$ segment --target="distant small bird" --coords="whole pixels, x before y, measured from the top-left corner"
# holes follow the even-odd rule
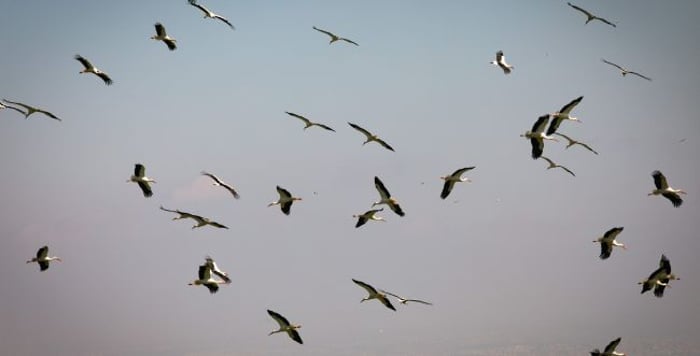
[[[151,191],[150,183],[156,183],[156,181],[150,178],[145,175],[145,165],[138,163],[135,166],[133,174],[127,182],[134,182],[138,184],[143,193],[144,197],[148,198],[153,195],[152,189]]]
[[[272,335],[276,333],[286,332],[290,338],[300,344],[304,344],[297,330],[302,326],[289,323],[287,319],[278,313],[268,309],[267,311],[270,316],[279,324],[279,329],[271,331],[268,335]]]
[[[328,31],[323,30],[313,26],[313,30],[314,29],[331,37],[329,44],[331,44],[337,41],[344,41],[358,46],[360,45],[353,41],[346,38],[340,37]]]
[[[671,201],[672,205],[677,208],[681,206],[683,202],[679,194],[686,194],[686,192],[681,189],[675,189],[669,186],[667,182],[666,178],[660,171],[656,170],[651,173],[656,187],[648,196],[657,195],[661,195]]]
[[[102,79],[106,85],[111,85],[113,82],[106,72],[104,72],[91,64],[87,59],[83,57],[78,54],[74,58],[80,62],[85,68],[78,73],[92,73],[96,75]]]
[[[394,150],[391,146],[381,139],[376,135],[375,135],[363,128],[358,125],[348,122],[349,125],[353,128],[364,134],[366,137],[366,141],[362,144],[364,145],[368,143],[373,141],[378,143],[387,149],[391,151],[395,151]]]
[[[609,230],[602,236],[592,241],[595,243],[600,243],[601,246],[600,259],[606,259],[610,257],[614,246],[620,247],[626,249],[625,245],[616,241],[616,237],[624,230],[624,227],[614,227]]]
[[[204,285],[208,289],[211,294],[217,293],[220,284],[227,284],[225,281],[212,278],[211,273],[212,271],[210,266],[206,263],[199,266],[198,273],[198,279],[191,282],[187,285],[193,285],[195,286],[200,285]]]
[[[530,139],[531,144],[532,148],[532,158],[535,159],[539,158],[542,155],[544,147],[544,140],[551,140],[557,142],[559,141],[545,134],[544,130],[549,120],[549,114],[540,116],[534,124],[531,130],[524,133],[519,136],[524,137]]]
[[[490,62],[490,63],[499,67],[503,70],[504,74],[510,74],[514,66],[507,64],[505,60],[504,54],[502,50],[499,50],[496,54],[496,60]]]
[[[622,339],[618,337],[618,338],[612,341],[607,345],[602,353],[598,349],[594,349],[594,350],[590,352],[591,356],[624,356],[627,354],[615,351],[616,347],[617,347],[621,340]]]
[[[392,197],[390,193],[381,180],[376,176],[374,178],[375,187],[380,195],[380,200],[372,204],[372,207],[383,204],[389,205],[387,206],[398,215],[403,217],[405,214],[398,203],[396,199]]]
[[[165,27],[160,23],[156,23],[155,25],[156,35],[151,37],[151,39],[162,41],[167,45],[168,49],[172,51],[176,49],[176,40],[168,36],[166,32]]]
[[[386,222],[384,221],[387,221],[382,217],[375,215],[379,212],[383,211],[383,207],[379,209],[373,209],[365,212],[365,213],[358,215],[353,215],[353,218],[358,218],[358,220],[355,226],[357,228],[358,228],[363,225],[369,220]]]
[[[284,112],[291,116],[299,119],[304,122],[305,126],[304,127],[304,131],[308,128],[313,126],[317,126],[327,130],[335,132],[335,130],[330,127],[323,124],[318,123],[310,121],[310,120],[303,116],[290,112]]]
[[[2,99],[7,103],[20,106],[26,109],[26,112],[14,107],[2,105],[3,108],[7,108],[12,109],[21,113],[25,115],[25,120],[31,115],[35,113],[40,113],[58,121],[62,120],[50,112],[21,103],[7,100],[8,99]]]
[[[204,18],[207,18],[218,19],[227,24],[230,28],[235,30],[235,28],[229,21],[229,20],[219,15],[212,12],[205,7],[197,3],[196,0],[188,0],[190,4],[191,5],[201,10],[204,14]]]
[[[230,192],[236,200],[240,198],[240,196],[233,187],[229,185],[224,182],[219,178],[213,174],[209,173],[205,171],[202,171],[201,174],[206,176],[215,181],[211,184],[215,186],[220,186],[224,188]]]
[[[410,299],[404,298],[395,294],[382,290],[380,290],[381,292],[394,297],[402,304],[406,305],[409,302],[414,302],[423,304],[428,305],[432,305],[432,303],[421,300],[415,299]]]
[[[577,118],[570,115],[570,111],[583,100],[583,96],[580,96],[572,101],[561,108],[559,112],[551,113],[550,115],[552,120],[546,133],[547,135],[551,135],[555,133],[562,121],[569,120],[575,122],[581,123],[582,121]]]
[[[181,219],[190,218],[196,221],[196,224],[191,228],[193,229],[201,227],[208,225],[218,228],[228,229],[228,227],[217,222],[201,216],[186,212],[178,210],[173,210],[167,209],[160,205],[161,210],[178,214],[178,216],[171,220],[177,220]]]
[[[648,278],[638,283],[642,285],[642,289],[641,294],[643,294],[649,290],[654,289],[653,293],[657,297],[662,298],[666,287],[670,287],[670,280],[681,280],[671,272],[671,267],[669,259],[664,255],[662,254],[659,264],[659,268],[650,274]]]
[[[26,263],[30,263],[37,262],[39,265],[40,271],[44,271],[48,269],[51,261],[55,261],[62,262],[61,258],[55,256],[49,257],[48,254],[48,246],[43,246],[37,251],[36,256],[30,260],[26,261]]]
[[[564,166],[556,163],[550,159],[544,156],[541,156],[538,158],[543,159],[550,165],[547,168],[547,170],[555,168],[560,168],[567,172],[573,176],[575,177],[575,174],[571,170]]]
[[[638,76],[649,81],[652,81],[652,79],[637,72],[631,71],[621,66],[601,58],[601,61],[617,68],[620,70],[623,77],[629,74],[637,75]]]
[[[591,152],[597,155],[598,155],[598,152],[597,152],[588,145],[582,142],[575,140],[568,136],[557,132],[553,133],[558,136],[562,137],[568,141],[567,146],[566,145],[565,150],[574,145],[579,145],[585,148]]]
[[[567,2],[568,5],[573,8],[581,12],[587,16],[587,19],[585,23],[586,24],[594,20],[598,20],[609,25],[613,27],[617,27],[615,26],[617,25],[601,17],[594,15],[588,11],[582,8]]]
[[[453,187],[456,182],[472,182],[469,178],[464,177],[463,179],[461,176],[462,174],[475,168],[476,166],[466,167],[458,169],[448,176],[443,176],[439,178],[445,181],[440,196],[442,199],[446,199],[452,191]]]
[[[221,278],[227,284],[231,283],[231,279],[228,277],[228,273],[221,270],[219,268],[215,261],[214,261],[212,257],[208,256],[206,256],[205,260],[205,264],[210,270],[212,272]]]
[[[285,215],[289,215],[291,207],[294,201],[300,201],[303,199],[298,197],[293,197],[289,191],[279,186],[275,186],[280,198],[276,201],[269,203],[268,207],[279,205],[282,211]]]
[[[352,279],[353,282],[362,287],[367,291],[369,295],[361,300],[361,302],[374,299],[378,300],[388,308],[394,311],[396,311],[395,307],[394,307],[386,296],[386,293],[378,292],[375,288],[368,284],[358,280]]]
[[[0,104],[0,110],[5,109],[11,109],[20,113],[25,116],[26,119],[26,112],[25,112],[18,108],[12,106],[8,106],[1,103]]]

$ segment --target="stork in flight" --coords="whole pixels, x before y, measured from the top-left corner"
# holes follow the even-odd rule
[[[279,200],[269,203],[268,207],[279,205],[282,211],[285,215],[289,215],[291,207],[294,201],[300,201],[303,199],[298,197],[293,197],[289,191],[279,186],[276,186],[276,189],[279,195]]]
[[[662,195],[670,201],[674,207],[680,207],[683,202],[679,194],[686,194],[686,192],[681,189],[675,189],[669,186],[665,177],[660,171],[656,170],[652,173],[653,180],[656,187],[648,196],[657,195]]]
[[[300,344],[304,344],[297,330],[302,326],[289,323],[287,319],[278,313],[268,309],[267,311],[270,316],[279,324],[279,329],[271,331],[268,335],[272,335],[276,333],[286,332],[290,338]]]
[[[550,165],[547,168],[547,170],[555,168],[560,168],[567,172],[573,176],[575,177],[575,174],[571,170],[564,166],[556,163],[550,159],[544,156],[541,156],[538,158],[543,159]]]
[[[358,228],[363,225],[369,220],[386,222],[384,221],[387,221],[382,217],[375,215],[379,212],[383,211],[383,207],[379,209],[373,209],[365,212],[365,213],[358,215],[353,215],[353,218],[358,218],[358,220],[355,226],[357,228]]]
[[[201,10],[204,14],[204,18],[207,18],[218,19],[227,24],[230,28],[235,30],[235,28],[229,21],[229,20],[219,15],[214,13],[203,6],[198,4],[195,0],[189,0],[190,5],[191,5]]]
[[[164,42],[170,51],[172,51],[176,49],[176,40],[172,38],[167,35],[165,27],[160,23],[159,22],[155,24],[156,35],[152,36],[151,39],[162,41]]]
[[[327,35],[331,37],[329,44],[332,44],[337,41],[344,41],[358,46],[360,45],[353,41],[346,38],[340,37],[328,31],[323,30],[313,26],[313,29]]]
[[[26,109],[26,112],[22,111],[21,109],[10,106],[7,106],[0,104],[0,109],[5,108],[9,108],[19,112],[25,115],[25,120],[31,115],[35,113],[40,113],[58,121],[61,121],[61,119],[52,113],[39,108],[34,107],[18,102],[10,101],[6,99],[2,99],[7,103],[20,106]]]
[[[432,305],[432,303],[426,301],[415,299],[410,299],[404,298],[398,295],[382,290],[379,290],[383,293],[394,297],[399,301],[399,303],[406,305],[409,302],[421,303],[422,304],[428,305]]]
[[[623,77],[627,75],[628,74],[632,74],[640,77],[649,81],[652,81],[652,79],[648,77],[637,72],[631,71],[619,65],[601,58],[601,61],[617,68],[620,70]]]
[[[455,183],[460,182],[471,182],[470,178],[461,177],[462,174],[475,168],[475,165],[470,167],[466,167],[458,169],[451,174],[452,175],[443,176],[439,178],[445,181],[440,196],[443,200],[447,198],[451,192]]]
[[[659,268],[650,274],[648,278],[638,283],[642,285],[642,289],[641,294],[642,294],[653,288],[653,292],[655,296],[661,298],[663,295],[666,287],[670,287],[670,281],[680,279],[671,272],[671,267],[669,259],[664,255],[662,254],[659,264]]]
[[[547,135],[551,135],[555,133],[562,121],[569,120],[575,122],[581,123],[582,121],[577,118],[570,115],[571,110],[582,101],[583,97],[584,96],[580,96],[567,104],[560,109],[559,112],[551,113],[550,115],[552,120],[546,133]]]
[[[594,349],[594,350],[590,352],[591,356],[625,356],[626,354],[625,353],[614,351],[617,347],[621,340],[622,339],[618,337],[617,339],[613,340],[607,345],[602,353],[598,349]]]
[[[507,64],[502,50],[499,50],[496,54],[496,58],[495,60],[490,62],[490,63],[499,67],[503,70],[504,74],[510,74],[514,66]]]
[[[387,298],[385,293],[379,292],[373,287],[368,284],[358,280],[352,279],[353,282],[362,287],[367,291],[369,295],[361,300],[362,302],[373,299],[377,299],[388,308],[394,311],[396,311],[395,307],[391,303],[389,299]]]
[[[582,142],[576,140],[566,135],[556,132],[554,134],[559,136],[562,137],[568,141],[568,142],[565,148],[566,149],[574,145],[579,145],[585,148],[591,152],[597,155],[598,155],[598,152],[597,152],[588,145]]]
[[[610,257],[614,246],[620,247],[626,249],[625,245],[616,241],[616,237],[624,230],[624,227],[614,227],[609,230],[602,236],[593,241],[595,243],[600,243],[601,246],[600,259],[606,259]]]
[[[304,131],[308,128],[313,126],[317,126],[323,128],[323,129],[335,132],[335,130],[328,126],[323,124],[310,121],[310,120],[303,116],[290,112],[284,112],[287,114],[291,116],[299,119],[304,122],[305,126],[304,127]]]
[[[191,282],[187,285],[193,285],[195,286],[200,285],[204,285],[208,289],[211,294],[217,293],[220,284],[226,284],[228,283],[222,280],[214,279],[211,275],[212,270],[210,266],[206,263],[199,266],[198,273],[198,279]]]
[[[133,174],[127,182],[134,182],[138,184],[143,193],[144,197],[148,198],[148,197],[152,197],[153,193],[149,183],[156,183],[156,181],[150,178],[145,175],[145,165],[138,163],[135,166]]]
[[[594,15],[588,11],[582,8],[572,4],[569,2],[567,2],[568,5],[574,9],[579,11],[586,15],[587,19],[585,23],[586,24],[594,20],[598,20],[609,25],[613,27],[617,27],[615,26],[617,25],[601,17]]]
[[[372,204],[372,207],[383,204],[389,205],[387,206],[398,215],[403,217],[405,214],[398,203],[396,199],[392,197],[390,193],[381,180],[376,176],[374,178],[375,187],[380,195],[380,200]]]
[[[201,227],[208,225],[218,228],[228,229],[228,227],[221,224],[215,221],[213,221],[208,218],[197,215],[190,213],[178,210],[173,210],[167,209],[160,205],[161,210],[178,214],[179,215],[171,220],[177,220],[181,219],[190,218],[196,221],[196,224],[191,228],[193,229]]]
[[[20,113],[25,116],[26,119],[26,112],[25,112],[18,108],[11,106],[10,106],[3,104],[0,101],[0,110],[5,109],[11,109]]]
[[[212,179],[215,182],[211,184],[215,186],[220,186],[224,188],[232,194],[235,199],[239,199],[241,197],[240,196],[233,187],[227,184],[215,175],[202,170],[201,174],[206,176]]]
[[[221,270],[211,256],[206,256],[205,260],[205,264],[210,270],[212,272],[218,276],[227,284],[231,283],[231,279],[228,277],[228,273]]]
[[[539,158],[542,155],[544,147],[544,140],[550,140],[558,142],[558,140],[549,136],[544,133],[544,130],[549,120],[550,115],[546,114],[539,117],[535,123],[530,131],[527,131],[519,136],[524,137],[530,139],[532,147],[532,158],[535,159]]]
[[[93,65],[85,58],[77,54],[74,58],[80,62],[83,66],[85,68],[78,73],[92,73],[96,75],[102,79],[106,85],[111,85],[113,82],[106,72],[104,72]]]
[[[30,263],[37,262],[40,268],[40,271],[44,271],[48,269],[51,261],[55,261],[62,262],[61,258],[54,256],[48,257],[48,246],[42,246],[37,252],[35,257],[30,260],[26,261],[26,263]]]
[[[394,151],[394,149],[384,141],[381,139],[376,135],[375,135],[363,128],[358,125],[348,122],[349,125],[353,128],[364,134],[366,137],[366,141],[362,144],[364,145],[368,143],[373,141],[378,143],[387,149],[391,151]]]

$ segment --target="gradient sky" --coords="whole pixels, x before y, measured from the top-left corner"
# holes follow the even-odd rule
[[[700,94],[698,1],[579,1],[575,3],[617,23],[617,28],[586,20],[563,1],[239,1],[201,0],[201,4],[228,18],[237,29],[207,18],[185,1],[34,1],[7,1],[0,14],[0,97],[45,108],[64,119],[61,123],[36,114],[27,120],[11,110],[0,111],[0,346],[5,355],[580,355],[622,336],[620,350],[632,355],[700,355],[699,182],[700,123],[695,106]],[[575,171],[576,178],[530,158],[530,142],[517,136],[530,128],[539,115],[557,110],[580,94],[585,97],[572,113],[584,123],[563,122],[560,131],[590,144],[601,155],[547,141],[544,154]],[[371,222],[357,230],[352,215],[366,211],[378,197],[372,180],[379,175],[407,213],[403,219],[385,209],[386,224]],[[654,270],[664,252],[681,278],[661,299],[639,293],[638,282]],[[433,301],[434,306],[398,305],[394,313],[375,301],[358,303],[367,294],[350,279],[354,278],[402,295]],[[212,297],[205,288],[187,286],[209,253],[234,280]],[[665,198],[646,196],[654,188],[650,172],[659,169],[673,186],[688,190],[683,207],[675,210]],[[629,247],[602,262],[592,241],[614,225],[626,228],[617,238]],[[174,221],[159,205],[209,216],[232,229],[190,229],[191,221]],[[266,336],[278,326],[264,310],[272,309],[301,325],[302,346],[283,335]],[[457,184],[448,200],[440,200],[441,176],[474,164],[470,184]],[[126,182],[138,161],[156,181],[153,198],[145,199],[135,184]],[[44,272],[24,263],[44,244],[64,260]],[[277,199],[276,184],[303,198],[287,216],[265,204]],[[115,80],[109,88],[93,75],[82,75],[74,54],[82,54]],[[377,133],[397,150],[392,153],[375,144],[361,145],[365,138],[346,124],[349,120]],[[215,173],[241,191],[239,201],[198,174],[202,169]],[[174,52],[150,39],[159,20],[180,46]],[[335,133],[304,126],[283,112],[292,111],[336,128]],[[515,68],[510,76],[488,64],[500,49]],[[622,76],[601,57],[650,76],[654,81]],[[311,27],[324,28],[361,44],[333,43]]]

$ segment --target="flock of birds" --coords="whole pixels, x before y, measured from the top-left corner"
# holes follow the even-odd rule
[[[574,171],[543,156],[545,141],[559,142],[555,135],[567,141],[566,149],[577,144],[598,156],[596,151],[587,144],[557,131],[564,121],[582,123],[570,113],[582,102],[584,96],[580,96],[565,105],[558,111],[539,116],[531,128],[520,136],[530,140],[532,159],[544,159],[548,164],[547,169],[559,168],[575,177]],[[357,220],[355,227],[359,228],[370,221],[386,221],[383,217],[376,215],[384,210],[375,206],[385,205],[397,215],[403,217],[405,212],[380,178],[375,175],[374,184],[380,199],[371,204],[372,209],[354,216]],[[211,257],[207,256],[204,263],[198,267],[197,279],[188,284],[195,286],[204,286],[213,294],[219,290],[219,286],[232,283],[229,274],[221,270]],[[656,297],[662,297],[666,287],[670,287],[670,281],[680,279],[672,273],[669,259],[663,254],[657,269],[639,283],[642,287],[641,294],[651,290]],[[433,305],[425,300],[405,298],[356,279],[351,280],[369,294],[361,302],[375,299],[389,309],[397,311],[390,300],[390,296],[403,305],[410,302],[428,305]],[[680,196],[685,191],[670,187],[665,176],[658,170],[651,173],[655,187],[649,195],[661,195],[670,201],[674,207],[680,207],[683,202]],[[592,242],[600,244],[600,259],[610,259],[614,247],[627,248],[616,239],[625,228],[614,227]],[[192,219],[195,223],[192,229],[208,226],[221,229],[228,229],[228,227],[209,218],[192,213],[160,206],[163,211],[176,214],[171,220]],[[283,315],[268,309],[267,314],[279,324],[279,328],[269,334],[284,333],[299,344],[303,342],[298,330],[302,326],[290,323]],[[148,198],[153,196],[152,184],[157,182],[146,175],[146,167],[138,162],[128,181],[138,185],[144,197]],[[450,195],[456,183],[472,181],[462,175],[476,168],[470,166],[455,170],[452,174],[440,177],[444,184],[439,196],[444,200]],[[13,110],[27,117],[38,112],[61,122],[59,117],[48,111],[19,102],[3,99],[0,103],[0,108]],[[303,200],[291,194],[287,189],[277,186],[278,200],[268,203],[268,207],[279,205],[283,214],[290,215],[293,202]],[[80,55],[75,55],[75,59],[84,66],[80,73],[90,73],[96,75],[108,86],[114,83],[108,74]],[[38,263],[41,272],[48,270],[51,262],[62,260],[58,257],[49,255],[49,246],[42,246],[28,263]],[[348,122],[349,126],[366,136],[363,145],[374,142],[393,152],[393,147],[377,135],[356,124]],[[168,36],[163,24],[156,22],[154,40],[161,41],[172,51],[177,49],[176,40]],[[201,171],[202,175],[211,179],[214,185],[227,190],[235,200],[240,198],[239,192],[231,185],[212,173]],[[228,19],[211,11],[194,0],[188,0],[189,4],[203,12],[205,18],[216,19],[235,29]],[[291,112],[284,113],[303,122],[305,130],[314,126],[329,131],[336,132],[333,128],[325,124],[312,121],[304,116]],[[591,351],[591,355],[609,356],[614,355],[621,356],[626,354],[615,351],[622,338],[617,338],[609,343],[601,353],[598,349]],[[616,28],[616,24],[573,4],[566,3],[572,8],[586,15],[586,23],[596,20]],[[503,51],[497,51],[495,60],[490,63],[501,68],[506,75],[512,73],[515,67],[506,62]],[[358,43],[314,26],[313,29],[330,37],[329,45],[340,40],[359,47]],[[623,76],[631,74],[650,81],[649,77],[603,59],[603,62],[620,70]]]

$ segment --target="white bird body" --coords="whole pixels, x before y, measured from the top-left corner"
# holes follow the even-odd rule
[[[372,206],[373,207],[377,205],[386,204],[393,211],[398,215],[403,217],[405,214],[401,208],[397,200],[393,198],[388,190],[384,185],[382,181],[376,176],[374,178],[375,187],[379,193],[380,197],[379,201],[373,203]]]
[[[571,110],[582,101],[583,97],[584,96],[580,96],[564,106],[557,112],[550,114],[552,120],[546,133],[547,135],[551,135],[555,133],[561,123],[565,120],[581,123],[582,121],[577,118],[570,115]]]
[[[363,144],[364,145],[368,143],[373,141],[378,143],[387,149],[391,151],[395,151],[394,150],[391,146],[381,139],[376,135],[373,134],[367,130],[363,128],[358,125],[348,122],[349,125],[353,128],[362,133],[366,136],[366,139]]]
[[[229,20],[224,17],[217,14],[211,11],[205,7],[197,3],[196,0],[189,0],[190,5],[191,5],[201,10],[204,14],[204,18],[208,18],[217,19],[227,24],[230,28],[235,30],[235,28],[229,21]]]
[[[268,204],[268,207],[279,205],[282,211],[285,215],[289,215],[291,207],[294,201],[300,201],[303,199],[298,197],[293,197],[289,191],[277,185],[276,189],[279,195],[279,199]]]
[[[209,265],[205,263],[205,264],[199,266],[198,275],[198,279],[191,282],[187,285],[195,285],[193,286],[203,285],[208,288],[211,294],[217,293],[220,284],[227,284],[227,282],[223,280],[219,280],[212,278],[211,273],[211,269]]]
[[[303,344],[303,342],[297,330],[297,329],[301,328],[301,325],[292,324],[284,317],[278,313],[268,309],[267,311],[270,316],[279,324],[279,328],[270,332],[268,335],[272,335],[278,333],[284,332],[288,334],[288,336],[299,344]]]
[[[496,54],[496,58],[495,60],[490,62],[490,63],[499,67],[503,70],[504,74],[510,74],[511,72],[514,68],[514,66],[510,65],[505,61],[505,57],[503,51],[499,50]]]
[[[590,352],[591,356],[625,356],[626,354],[624,353],[615,351],[616,347],[617,347],[621,340],[621,338],[618,338],[612,341],[607,345],[602,353],[597,349],[594,350]]]
[[[178,210],[173,210],[167,209],[162,206],[160,208],[161,210],[178,214],[179,215],[171,220],[177,220],[181,219],[190,218],[196,221],[196,224],[191,228],[193,229],[202,227],[208,225],[219,228],[228,229],[228,227],[219,223],[208,218],[204,217],[194,214]]]
[[[674,207],[680,207],[683,202],[679,194],[686,194],[686,192],[681,189],[676,189],[669,186],[665,177],[660,171],[657,170],[651,173],[656,187],[652,192],[648,194],[648,196],[657,195],[661,195],[670,200]]]
[[[161,23],[157,23],[154,25],[156,30],[156,35],[152,36],[151,39],[162,41],[165,43],[169,50],[173,51],[177,48],[176,45],[176,40],[168,36],[166,32],[165,28]]]
[[[77,60],[83,65],[84,69],[79,72],[80,74],[85,73],[92,73],[96,75],[101,78],[106,85],[111,85],[113,82],[111,78],[109,77],[107,73],[99,69],[93,65],[85,58],[78,54],[73,57]]]
[[[25,108],[26,112],[18,108],[10,106],[6,106],[0,103],[0,109],[7,108],[12,109],[21,113],[25,115],[25,120],[31,115],[35,113],[41,113],[45,115],[58,121],[61,121],[61,119],[52,113],[39,108],[34,107],[18,102],[11,101],[6,99],[2,99],[7,103],[20,106]]]
[[[558,142],[558,140],[552,137],[545,134],[544,130],[549,120],[550,115],[549,114],[540,116],[534,124],[531,130],[527,131],[519,136],[530,139],[532,147],[532,158],[535,159],[539,158],[542,155],[544,147],[544,140],[549,140],[553,141]]]
[[[224,188],[232,194],[235,199],[239,199],[240,197],[239,193],[231,186],[227,184],[215,175],[202,170],[201,174],[206,176],[212,179],[215,182],[211,184],[215,186],[220,186]]]
[[[466,167],[458,169],[451,174],[452,175],[443,176],[439,178],[445,181],[440,196],[442,199],[446,199],[446,198],[451,192],[455,183],[460,182],[471,182],[470,178],[462,177],[462,174],[475,168],[476,166]]]
[[[40,267],[40,271],[44,271],[48,269],[50,262],[55,261],[62,262],[62,259],[60,257],[52,256],[48,256],[48,246],[43,246],[37,251],[36,256],[29,260],[25,263],[30,263],[37,262]]]
[[[383,217],[376,215],[379,212],[383,211],[383,207],[379,209],[373,209],[365,212],[365,213],[358,215],[353,215],[353,218],[358,218],[358,220],[355,226],[357,228],[358,228],[363,225],[369,220],[386,222],[386,221]]]
[[[360,45],[351,40],[336,35],[328,31],[313,26],[313,30],[314,29],[329,36],[331,38],[329,44],[332,44],[337,41],[344,41],[358,46]]]
[[[361,302],[374,299],[378,300],[388,308],[394,311],[396,311],[395,307],[394,307],[386,296],[386,293],[378,292],[375,288],[368,284],[358,280],[352,279],[353,282],[362,287],[367,291],[369,295],[361,300]]]
[[[585,148],[591,152],[597,155],[598,155],[598,152],[597,152],[588,145],[582,142],[576,140],[566,135],[556,132],[554,134],[559,136],[562,137],[568,141],[568,142],[565,148],[566,149],[574,145],[579,145]]]
[[[127,182],[134,182],[138,184],[143,193],[144,197],[148,198],[152,196],[153,194],[152,190],[149,183],[157,183],[154,179],[150,178],[145,175],[145,167],[143,164],[137,163],[134,169],[134,174],[132,174],[130,178]]]
[[[593,241],[595,243],[601,243],[601,248],[600,259],[605,259],[609,258],[613,250],[613,247],[620,247],[626,249],[625,245],[617,241],[616,238],[624,229],[624,227],[614,227],[609,230],[602,236]]]
[[[544,160],[548,162],[549,166],[548,165],[547,170],[555,168],[560,168],[575,177],[575,174],[571,170],[564,166],[556,163],[550,159],[544,156],[540,156],[539,158]]]

